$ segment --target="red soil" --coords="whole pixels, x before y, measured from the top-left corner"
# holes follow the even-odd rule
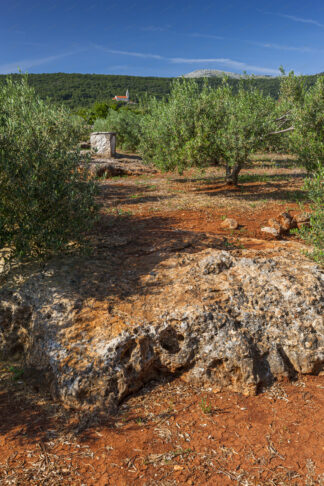
[[[184,383],[179,379],[162,384],[152,383],[122,405],[117,416],[108,418],[99,414],[85,416],[76,411],[65,410],[36,385],[24,380],[13,381],[4,363],[0,376],[0,485],[63,485],[112,486],[145,485],[149,486],[198,485],[324,485],[324,376],[302,377],[294,383],[282,383],[255,397],[245,397],[238,394],[194,387]],[[295,202],[283,203],[278,194],[284,187],[266,183],[246,183],[242,189],[227,188],[218,183],[209,185],[174,183],[173,190],[191,191],[193,196],[202,191],[212,198],[214,193],[247,195],[249,204],[242,196],[242,204],[235,207],[212,205],[190,210],[165,207],[153,214],[149,197],[140,204],[128,196],[139,190],[130,185],[135,178],[130,177],[124,182],[103,186],[109,196],[102,195],[107,208],[123,208],[122,218],[109,213],[96,228],[103,240],[113,234],[121,238],[130,236],[130,241],[116,252],[126,259],[128,265],[147,254],[151,260],[153,253],[161,249],[173,251],[198,251],[205,246],[265,249],[287,244],[294,246],[297,236],[286,236],[287,242],[266,241],[259,228],[288,207],[293,213],[299,210]],[[234,231],[220,229],[220,223],[225,216],[236,218],[241,228]],[[271,198],[261,205],[251,207],[251,201],[257,201],[261,193],[265,199],[271,194]],[[284,190],[300,188],[301,182],[287,181]],[[137,211],[130,217],[126,211]]]

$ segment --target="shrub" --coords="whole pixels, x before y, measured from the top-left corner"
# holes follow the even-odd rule
[[[138,148],[140,140],[140,119],[141,115],[131,110],[122,108],[117,111],[113,110],[109,110],[108,116],[104,119],[97,119],[94,124],[93,129],[95,131],[113,131],[117,132],[117,143],[119,147],[125,150],[134,151]]]
[[[62,107],[54,107],[39,99],[32,88],[28,86],[27,78],[23,75],[20,80],[14,82],[9,76],[0,91],[0,247],[9,246],[13,249],[14,254],[19,256],[38,255],[67,248],[71,242],[80,243],[84,233],[92,223],[95,210],[94,198],[95,186],[89,181],[86,169],[80,170],[80,156],[76,146],[83,132],[83,126],[76,117],[72,118],[67,110]]]
[[[310,227],[305,226],[298,230],[299,235],[308,243],[313,246],[313,251],[308,253],[314,260],[324,265],[324,166],[318,165],[317,169],[314,173],[312,177],[308,178],[305,183],[305,188],[307,191],[311,204],[312,214],[310,222]]]
[[[92,107],[92,111],[96,119],[97,118],[106,118],[108,114],[109,110],[109,106],[107,102],[95,102]]]
[[[96,117],[92,110],[88,108],[83,108],[85,107],[77,109],[76,112],[76,116],[77,116],[83,119],[88,125],[92,125],[94,122]]]

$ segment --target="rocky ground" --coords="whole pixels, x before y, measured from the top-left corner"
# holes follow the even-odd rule
[[[1,327],[0,347],[7,359],[2,366],[1,411],[5,421],[1,427],[0,452],[4,484],[253,484],[319,484],[324,471],[323,454],[324,289],[324,271],[300,252],[303,246],[296,236],[280,229],[274,239],[261,230],[271,222],[283,224],[279,215],[285,212],[296,218],[302,211],[295,202],[296,197],[304,198],[301,188],[303,173],[295,168],[251,168],[243,173],[239,190],[222,185],[218,168],[202,173],[192,171],[180,177],[173,174],[146,173],[101,181],[102,217],[91,237],[94,252],[91,258],[72,257],[17,268],[2,276],[0,317]],[[237,227],[224,224],[227,219],[236,219]]]

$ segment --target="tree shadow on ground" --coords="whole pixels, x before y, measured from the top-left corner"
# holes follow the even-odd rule
[[[142,278],[153,273],[160,264],[176,254],[194,253],[207,248],[230,249],[228,242],[223,236],[210,236],[206,234],[174,229],[172,218],[160,216],[137,217],[129,215],[103,214],[89,235],[92,249],[91,255],[67,255],[54,258],[45,262],[24,264],[13,269],[6,277],[2,277],[2,284],[10,290],[18,291],[16,278],[22,274],[25,286],[37,289],[37,299],[44,299],[44,306],[50,311],[53,301],[51,292],[47,289],[55,289],[55,302],[72,301],[76,313],[83,309],[92,298],[98,303],[132,302],[142,296],[155,293],[159,291],[154,281],[143,286]],[[11,383],[9,378],[0,384],[0,412],[2,419],[0,425],[0,434],[5,435],[11,432],[23,440],[27,438],[35,442],[50,439],[52,429],[80,430],[87,425],[87,414],[76,412],[67,412],[61,404],[52,400],[49,395],[49,383],[39,370],[32,378],[26,373],[20,382]],[[50,325],[54,342],[56,333],[74,332],[75,320],[67,318],[60,326]],[[27,305],[34,305],[32,297]]]
[[[138,155],[134,154],[129,154],[120,152],[116,152],[114,157],[112,158],[117,159],[126,159],[138,161],[142,162],[142,157]]]
[[[197,192],[202,193],[210,197],[228,197],[249,202],[255,202],[260,201],[264,202],[271,201],[300,202],[307,202],[307,194],[301,189],[287,189],[284,187],[290,187],[288,182],[283,188],[283,185],[267,184],[267,187],[263,184],[254,184],[253,186],[245,185],[230,189],[230,188],[215,190],[206,191],[202,189],[198,189]]]
[[[158,202],[162,200],[168,200],[173,198],[173,195],[156,195],[152,194],[152,187],[148,184],[147,186],[143,185],[140,187],[132,185],[120,184],[121,185],[113,184],[105,184],[101,186],[99,202],[110,208],[121,205],[131,205]]]
[[[285,174],[256,174],[250,173],[246,174],[242,173],[239,176],[239,185],[246,183],[262,182],[283,181],[287,181],[287,184],[290,179],[296,180],[305,179],[306,174],[298,172],[293,173]],[[180,178],[170,179],[171,182],[182,184],[195,183],[210,185],[215,183],[228,187],[226,184],[224,175],[220,176],[216,175],[210,175],[210,176]]]

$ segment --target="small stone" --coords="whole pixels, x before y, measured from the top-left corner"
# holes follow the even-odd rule
[[[269,236],[275,239],[279,237],[280,233],[281,232],[277,229],[273,227],[263,227],[262,229],[261,227],[261,232],[264,233],[265,233]]]
[[[277,230],[279,234],[283,231],[282,230],[280,223],[279,224],[278,220],[272,218],[268,220],[268,223],[269,227],[273,228]]]
[[[307,212],[303,212],[295,216],[294,219],[297,224],[300,223],[309,222],[311,217],[311,214]]]
[[[282,212],[278,217],[279,222],[283,232],[287,232],[291,229],[293,228],[294,224],[292,216],[287,212]]]
[[[231,218],[226,218],[221,224],[221,226],[222,228],[234,230],[238,228],[239,224],[238,223],[235,219]]]

